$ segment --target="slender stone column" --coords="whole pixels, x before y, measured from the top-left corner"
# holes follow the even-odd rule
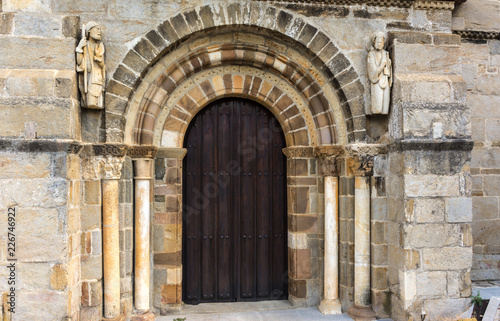
[[[355,241],[354,247],[355,255],[354,278],[354,307],[348,310],[348,315],[357,320],[375,320],[375,315],[371,308],[370,303],[371,292],[370,287],[370,192],[370,177],[373,161],[370,157],[360,158],[356,157],[353,161],[353,165],[355,178]]]
[[[108,319],[114,319],[120,317],[120,277],[119,254],[119,179],[121,175],[121,171],[123,163],[123,159],[109,156],[100,160],[103,180],[102,179],[103,205],[103,263],[104,285],[104,316]]]
[[[322,173],[324,177],[325,217],[324,248],[324,298],[318,309],[324,314],[341,314],[341,304],[339,299],[338,284],[338,235],[339,231],[338,224],[338,180],[335,161],[334,157],[321,159],[320,165]]]
[[[148,159],[137,159],[133,161],[134,167],[135,191],[135,283],[135,309],[145,311],[149,310],[150,306],[149,294],[150,290],[150,195],[151,189],[150,185],[151,175],[151,166],[152,160]]]

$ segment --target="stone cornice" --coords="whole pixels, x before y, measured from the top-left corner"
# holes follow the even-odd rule
[[[286,3],[301,3],[326,5],[359,5],[361,4],[373,6],[388,7],[395,7],[408,8],[413,6],[417,9],[426,10],[433,10],[437,9],[442,10],[453,10],[456,4],[459,4],[466,1],[462,0],[442,0],[438,1],[424,0],[290,0],[286,1],[278,0],[253,0],[256,1],[262,1]]]
[[[94,154],[94,155],[99,156],[110,156],[121,157],[125,156],[127,152],[128,146],[123,144],[95,144],[93,145],[92,146]]]
[[[485,31],[463,30],[453,30],[453,33],[461,36],[462,38],[474,40],[483,40],[496,39],[500,39],[500,32],[498,31]]]
[[[455,140],[444,141],[426,140],[414,140],[400,141],[394,142],[388,145],[389,150],[394,151],[422,150],[425,151],[471,151],[475,143],[471,140],[461,139],[457,139]]]
[[[183,148],[159,148],[155,158],[179,159],[182,160],[186,154],[187,153],[187,149]]]
[[[154,158],[158,151],[158,148],[154,146],[131,146],[128,150],[126,155],[132,158]]]
[[[82,144],[76,141],[45,140],[39,139],[34,140],[14,139],[0,139],[0,151],[27,152],[33,153],[40,152],[66,152],[70,154],[75,154],[79,153],[82,148]]]

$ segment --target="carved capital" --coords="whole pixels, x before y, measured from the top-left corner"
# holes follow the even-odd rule
[[[119,179],[121,176],[121,172],[123,165],[124,159],[122,158],[115,157],[111,156],[107,156],[105,157],[101,157],[99,160],[101,172],[101,178],[104,179]]]
[[[132,158],[154,158],[158,151],[158,148],[154,146],[133,146],[129,148],[126,155]]]
[[[283,149],[283,152],[287,158],[313,158],[314,156],[314,149],[311,147],[289,147]]]
[[[83,159],[82,164],[82,178],[86,180],[105,179],[119,179],[121,176],[121,171],[123,166],[124,158],[109,156],[104,156],[90,157]]]
[[[373,173],[373,169],[374,157],[366,155],[367,156],[354,156],[347,159],[347,164],[348,174],[356,176],[371,176]]]
[[[326,176],[338,176],[339,174],[339,168],[338,163],[336,157],[332,156],[328,156],[330,157],[323,157],[319,158],[319,171],[321,175]]]
[[[146,180],[152,178],[152,159],[147,159],[143,158],[145,159],[134,159],[133,161],[134,173],[134,178],[137,179],[142,179]]]

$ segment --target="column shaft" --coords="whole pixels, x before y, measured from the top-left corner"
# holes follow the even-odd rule
[[[341,306],[338,293],[338,177],[326,176],[324,179],[325,203],[325,213],[324,268],[324,299],[321,303],[319,309],[324,314],[341,314]]]
[[[135,307],[139,310],[149,310],[150,269],[150,206],[149,202],[150,194],[150,180],[136,180],[135,183],[135,265]]]
[[[105,179],[102,181],[103,197],[103,262],[104,284],[104,312],[105,318],[111,319],[116,318],[120,315],[120,277],[119,254],[119,181],[116,179]]]
[[[356,306],[363,307],[370,307],[370,194],[369,177],[359,176],[355,176],[355,242],[354,247],[355,253],[354,302]]]

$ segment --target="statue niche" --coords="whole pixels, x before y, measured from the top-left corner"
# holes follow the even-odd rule
[[[370,82],[371,96],[371,114],[388,114],[390,101],[390,92],[392,84],[392,63],[388,52],[384,49],[386,40],[385,34],[382,32],[377,32],[372,39],[372,46],[368,53],[367,60],[367,71]]]
[[[81,106],[92,109],[104,109],[105,75],[104,52],[104,46],[101,40],[101,27],[95,22],[90,22],[82,28],[82,38],[76,48],[76,70],[78,74],[78,84],[81,96]]]

